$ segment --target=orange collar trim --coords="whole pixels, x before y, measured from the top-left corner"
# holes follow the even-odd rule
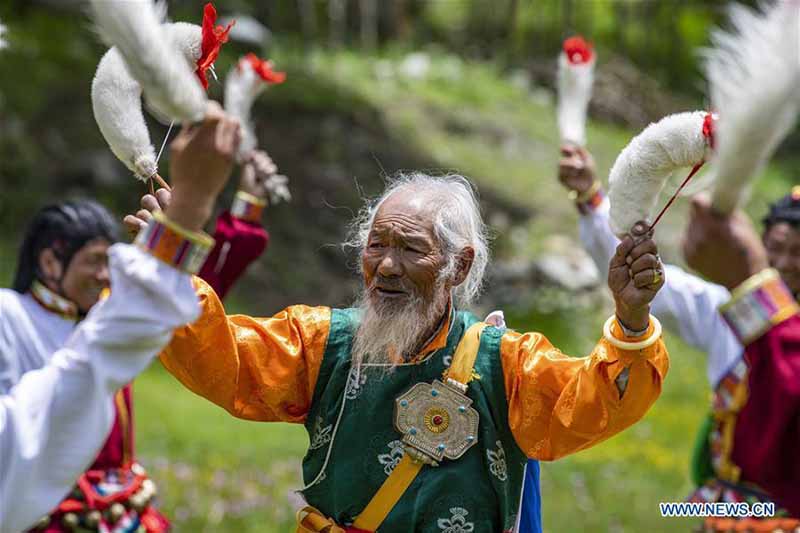
[[[448,318],[440,327],[438,331],[416,356],[411,360],[414,362],[418,362],[425,358],[433,352],[446,346],[451,327],[453,322],[454,310],[451,302],[449,300],[447,307],[446,315]]]

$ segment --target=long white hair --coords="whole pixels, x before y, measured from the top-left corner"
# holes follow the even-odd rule
[[[455,174],[440,176],[433,176],[420,172],[400,173],[389,180],[383,194],[367,203],[352,223],[350,235],[344,246],[361,252],[365,249],[372,224],[376,213],[385,200],[397,191],[409,190],[437,207],[434,219],[434,231],[442,252],[447,260],[446,272],[455,273],[455,262],[458,254],[464,247],[471,246],[475,253],[472,266],[464,282],[454,288],[454,296],[457,306],[469,306],[477,297],[481,291],[490,257],[487,228],[481,216],[477,194],[471,183],[463,176]]]

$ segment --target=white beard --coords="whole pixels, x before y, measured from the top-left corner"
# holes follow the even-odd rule
[[[439,287],[433,292],[437,295],[434,302],[427,302],[417,295],[412,295],[402,302],[374,303],[366,288],[355,305],[361,310],[361,322],[355,334],[351,355],[354,365],[375,364],[386,366],[391,370],[400,363],[415,354],[415,350],[421,348],[420,344],[426,340],[423,336],[429,335],[432,329],[441,318],[447,303],[447,294]]]

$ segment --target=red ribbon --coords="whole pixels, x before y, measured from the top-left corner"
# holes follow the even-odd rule
[[[222,45],[228,41],[228,34],[235,21],[233,21],[226,27],[216,25],[217,13],[212,3],[208,2],[204,7],[204,12],[202,26],[201,58],[198,59],[196,73],[203,87],[207,89],[209,84],[207,79],[206,72],[212,65],[218,57]]]
[[[704,164],[706,160],[702,160],[694,166],[688,175],[684,180],[666,204],[659,213],[650,227],[648,231],[652,231],[656,225],[681,192],[691,179],[700,169]],[[709,145],[713,150],[715,146],[714,130],[716,115],[711,113],[707,113],[704,118],[702,128],[702,135],[706,138]]]
[[[714,129],[716,119],[716,115],[708,112],[704,118],[702,129],[703,136],[708,139],[708,143],[712,150],[715,148],[715,144]]]
[[[592,43],[588,42],[581,36],[577,35],[566,39],[563,44],[563,50],[570,64],[576,65],[589,63],[594,56]]]
[[[255,72],[267,83],[275,84],[279,84],[284,82],[286,78],[286,73],[274,71],[272,62],[267,60],[262,60],[253,53],[248,53],[243,59],[243,61],[247,61]]]

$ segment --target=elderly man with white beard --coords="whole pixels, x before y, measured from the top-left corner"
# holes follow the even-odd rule
[[[663,283],[656,245],[638,224],[621,243],[610,263],[608,283],[616,301],[616,314],[610,317],[592,354],[584,358],[570,358],[551,345],[541,332],[521,333],[485,325],[465,309],[479,293],[489,259],[486,232],[474,191],[464,177],[411,174],[392,181],[382,196],[362,210],[349,243],[360,251],[364,291],[352,310],[294,305],[267,319],[226,314],[216,295],[198,278],[195,283],[204,311],[199,321],[178,331],[161,357],[165,367],[190,389],[242,419],[304,423],[311,441],[303,463],[305,508],[298,512],[297,532],[493,532],[513,530],[517,518],[526,457],[551,461],[597,444],[635,423],[658,398],[669,364],[658,321],[649,315],[649,304]]]

